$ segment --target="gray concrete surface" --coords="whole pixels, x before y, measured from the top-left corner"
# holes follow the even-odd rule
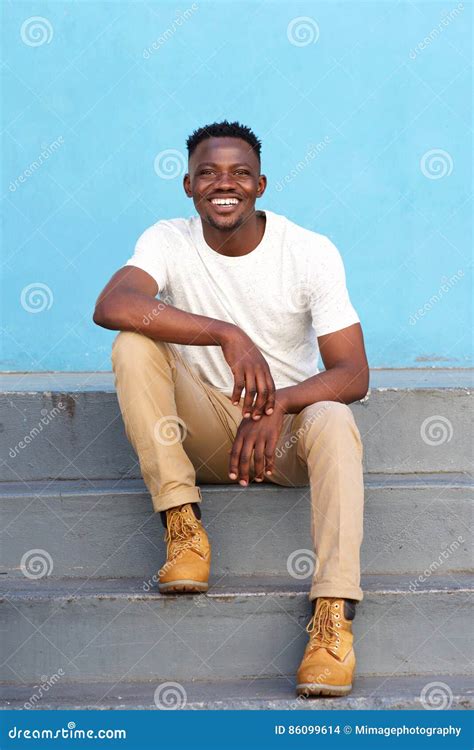
[[[306,590],[298,583],[250,576],[246,579],[225,578],[216,584],[207,596],[162,596],[155,592],[144,592],[141,580],[72,580],[9,581],[1,611],[4,653],[9,655],[0,672],[0,680],[32,682],[63,669],[66,682],[76,681],[121,680],[159,679],[163,680],[226,679],[292,675],[301,657],[307,637],[305,630],[310,611]],[[409,578],[393,576],[368,577],[364,582],[365,599],[358,607],[355,630],[359,675],[469,673],[472,650],[471,605],[473,583],[470,574],[442,577],[433,576],[412,593]]]
[[[151,509],[151,502],[143,482],[136,480],[123,481],[7,483],[0,485],[0,526],[3,530],[0,548],[0,572],[23,577],[20,565],[22,554],[33,547],[47,550],[53,561],[52,576],[139,577],[148,580],[162,563],[165,555],[164,532],[160,519]],[[472,564],[472,504],[474,481],[468,475],[449,474],[427,475],[368,475],[366,479],[364,543],[362,549],[362,568],[365,573],[421,573],[435,562],[444,574],[469,569]],[[247,490],[230,485],[203,487],[203,519],[211,540],[213,553],[212,569],[215,574],[288,574],[288,558],[297,550],[311,549],[309,488],[278,488],[253,484]]]
[[[0,422],[6,437],[2,442],[0,458],[0,481],[29,481],[41,479],[103,479],[136,478],[140,475],[136,458],[126,439],[115,393],[104,385],[105,374],[99,378],[102,390],[89,389],[83,376],[82,389],[68,391],[70,376],[56,374],[57,390],[37,391],[31,383],[30,390],[18,390],[22,382],[18,376],[3,376],[5,392],[0,393]],[[471,433],[472,411],[472,393],[467,383],[470,376],[464,371],[457,371],[461,385],[448,387],[448,374],[443,373],[443,379],[425,375],[424,387],[417,388],[412,386],[372,388],[368,401],[351,405],[364,442],[364,463],[366,472],[384,473],[437,472],[461,472],[472,470],[472,445],[465,437]],[[405,381],[410,382],[414,379],[413,371],[406,371]],[[32,380],[37,382],[40,376],[36,375]],[[48,423],[41,427],[42,418]]]
[[[472,682],[470,678],[462,675],[411,676],[400,677],[396,676],[390,677],[358,677],[350,696],[338,698],[297,699],[294,693],[294,678],[277,677],[246,680],[203,682],[183,682],[175,699],[183,710],[352,710],[422,710],[421,693],[433,680],[446,686],[446,702],[452,710],[472,709],[474,705]],[[32,684],[16,685],[0,685],[0,709],[21,709],[33,707],[37,710],[67,709],[72,710],[104,710],[109,709],[154,710],[158,707],[154,699],[155,692],[160,685],[158,681],[132,682],[65,683],[60,680],[39,693],[38,687]]]
[[[126,439],[110,373],[41,373],[0,375],[0,429],[3,433],[0,473],[1,556],[0,581],[4,594],[0,607],[3,665],[0,676],[4,707],[21,707],[39,681],[62,670],[64,676],[38,707],[152,708],[155,686],[166,680],[182,682],[188,694],[187,708],[252,709],[294,708],[294,674],[306,642],[305,627],[309,616],[308,579],[294,580],[285,569],[290,552],[311,547],[308,532],[309,508],[306,488],[211,486],[204,488],[204,518],[214,545],[213,583],[207,596],[163,597],[154,589],[151,577],[163,560],[162,529],[140,478],[137,461]],[[469,672],[472,653],[472,555],[468,546],[472,501],[472,371],[421,369],[372,371],[370,398],[351,406],[363,438],[366,479],[366,524],[362,554],[364,598],[355,621],[358,678],[354,692],[345,699],[309,701],[303,708],[420,708],[420,692],[429,682],[444,681],[454,708],[472,707]],[[24,552],[40,548],[51,554],[52,576],[29,581],[19,567]]]

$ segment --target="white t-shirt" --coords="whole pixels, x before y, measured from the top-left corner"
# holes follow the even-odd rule
[[[265,210],[266,222],[264,235],[258,246],[248,254],[237,257],[224,256],[212,249],[205,241],[200,216],[159,221],[144,231],[137,241],[133,256],[125,263],[144,270],[157,281],[160,298],[181,310],[229,322],[239,326],[256,344],[268,363],[277,388],[294,385],[318,373],[318,337],[344,328],[360,321],[348,295],[343,264],[339,251],[327,237],[306,229],[275,213]],[[230,396],[233,388],[233,377],[219,346],[177,345],[183,356],[204,381]]]

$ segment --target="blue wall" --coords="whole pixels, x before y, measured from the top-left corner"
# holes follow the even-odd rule
[[[2,153],[3,339],[2,368],[8,370],[110,370],[109,353],[113,334],[94,327],[91,318],[95,298],[112,273],[128,258],[141,231],[160,218],[192,215],[195,207],[184,195],[180,177],[186,137],[194,128],[216,119],[237,119],[251,126],[263,141],[263,168],[270,185],[260,205],[331,237],[344,257],[351,296],[362,320],[371,367],[467,366],[471,363],[470,148],[471,105],[470,40],[472,5],[453,2],[165,2],[3,2],[3,116]],[[170,149],[180,152],[176,157],[156,156]]]

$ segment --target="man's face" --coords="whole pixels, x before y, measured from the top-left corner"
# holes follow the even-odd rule
[[[204,140],[196,148],[189,160],[189,172],[185,175],[183,183],[186,194],[192,198],[197,211],[203,221],[220,230],[227,231],[236,229],[254,213],[256,198],[262,195],[266,186],[266,177],[260,174],[260,167],[258,158],[249,144],[242,139],[230,137],[220,138],[211,137]],[[231,199],[230,205],[221,205],[218,200]]]

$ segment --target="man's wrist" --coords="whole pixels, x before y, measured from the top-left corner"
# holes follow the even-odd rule
[[[289,408],[289,404],[287,394],[285,393],[286,389],[277,389],[275,392],[275,409],[279,409],[281,411],[285,414],[288,413]]]
[[[243,335],[243,331],[236,325],[222,321],[216,320],[212,330],[212,334],[215,338],[218,345],[222,347],[223,345],[236,340]]]

